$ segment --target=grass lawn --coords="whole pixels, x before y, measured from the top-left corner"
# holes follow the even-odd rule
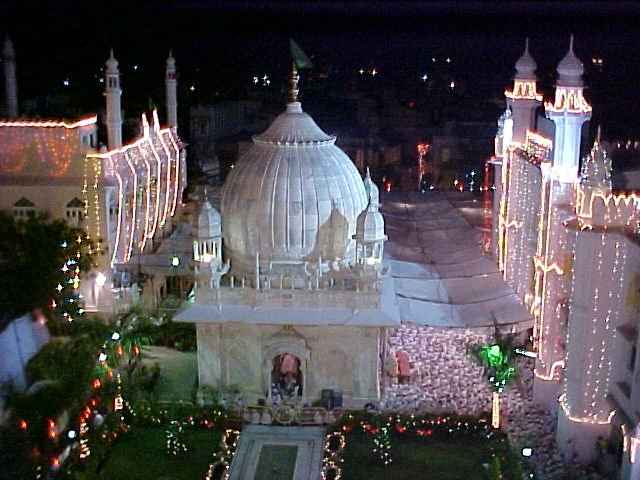
[[[413,480],[418,479],[441,480],[484,480],[488,479],[483,463],[489,463],[487,441],[483,442],[476,439],[457,439],[453,441],[436,440],[431,437],[417,437],[413,435],[392,435],[392,452],[393,463],[386,467],[377,463],[372,450],[372,437],[362,432],[351,432],[347,438],[347,444],[344,454],[343,478],[351,480]]]
[[[165,347],[151,346],[145,346],[143,350],[143,363],[150,366],[157,362],[160,366],[160,379],[157,388],[158,400],[170,402],[183,401],[191,401],[194,388],[197,378],[197,361],[196,352],[183,352]]]
[[[166,440],[164,427],[136,427],[122,437],[115,445],[98,478],[106,480],[122,479],[133,480],[195,480],[203,478],[213,457],[213,451],[218,448],[221,436],[221,432],[217,429],[197,429],[185,431],[184,440],[190,450],[182,455],[173,456],[166,453]]]

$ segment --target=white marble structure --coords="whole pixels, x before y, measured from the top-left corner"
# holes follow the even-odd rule
[[[495,191],[494,202],[499,216],[494,225],[499,268],[504,278],[524,301],[534,318],[533,340],[536,353],[534,392],[537,403],[558,412],[557,442],[565,456],[587,463],[598,458],[597,438],[601,437],[619,449],[622,480],[640,478],[637,465],[638,443],[634,436],[640,419],[640,366],[637,358],[640,299],[638,294],[640,255],[637,239],[640,197],[634,192],[615,193],[611,185],[611,163],[599,137],[579,170],[582,127],[591,117],[591,107],[583,96],[583,65],[574,53],[572,37],[568,52],[558,66],[558,75],[554,101],[545,104],[546,119],[540,115],[532,122],[529,115],[517,115],[514,105],[522,100],[522,90],[518,90],[519,68],[513,93],[508,93],[508,110],[496,139],[496,177],[500,183]],[[513,119],[513,137],[507,132],[505,119]],[[535,77],[531,75],[531,90],[535,92]],[[535,62],[528,60],[527,65],[534,66]]]
[[[290,99],[286,109],[265,132],[255,137],[252,146],[237,164],[223,188],[221,221],[208,202],[204,202],[197,225],[198,237],[194,241],[194,257],[197,272],[195,302],[178,314],[177,321],[193,322],[197,324],[199,382],[221,390],[236,385],[251,404],[262,398],[274,400],[274,376],[279,376],[278,359],[287,354],[295,359],[297,394],[295,400],[305,403],[318,400],[323,389],[340,390],[347,405],[361,405],[379,399],[380,350],[385,336],[385,328],[399,325],[399,316],[393,287],[382,266],[384,222],[378,211],[378,194],[370,179],[368,191],[350,158],[335,145],[335,139],[322,131],[297,101],[297,74],[294,69],[290,82]]]

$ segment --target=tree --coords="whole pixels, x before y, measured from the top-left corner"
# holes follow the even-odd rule
[[[479,346],[472,347],[472,353],[477,360],[485,367],[485,372],[490,385],[494,389],[492,406],[493,412],[493,426],[498,429],[499,423],[499,394],[515,379],[517,372],[516,366],[513,361],[513,353],[514,349],[510,338],[503,338],[496,334],[496,339],[495,343]]]
[[[72,320],[83,314],[82,303],[79,293],[79,284],[81,275],[89,270],[92,264],[91,244],[84,230],[72,227],[62,220],[49,221],[44,214],[23,220],[17,220],[6,212],[0,212],[0,263],[3,273],[0,277],[0,326],[27,312],[37,309],[50,313],[54,320]]]

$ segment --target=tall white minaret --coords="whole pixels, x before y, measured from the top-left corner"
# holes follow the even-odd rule
[[[114,57],[113,50],[111,50],[109,59],[105,63],[106,67],[105,76],[105,90],[104,94],[106,99],[108,145],[109,150],[116,149],[122,147],[122,128],[121,97],[122,91],[120,87],[120,78],[117,60]]]
[[[18,108],[17,85],[16,72],[15,53],[13,44],[8,35],[5,39],[2,53],[5,84],[5,91],[6,113],[7,117],[13,118],[18,116]]]
[[[177,84],[175,60],[170,50],[166,63],[166,73],[165,77],[166,93],[167,123],[170,128],[177,128]]]
[[[507,104],[511,110],[512,124],[513,125],[512,136],[510,140],[524,144],[526,140],[526,132],[529,130],[534,131],[536,128],[536,123],[537,109],[542,105],[542,95],[537,92],[537,78],[535,73],[537,65],[529,51],[529,41],[527,37],[525,44],[525,49],[522,55],[515,64],[516,73],[514,77],[514,84],[512,92],[506,92]],[[508,144],[503,146],[508,148]]]
[[[582,63],[575,54],[573,48],[573,35],[571,34],[569,51],[557,66],[558,78],[556,84],[555,97],[554,102],[545,104],[547,116],[555,123],[555,130],[553,160],[553,172],[555,177],[564,182],[572,183],[577,181],[578,175],[582,125],[590,119],[592,109],[583,96],[584,83],[582,79],[584,68]]]

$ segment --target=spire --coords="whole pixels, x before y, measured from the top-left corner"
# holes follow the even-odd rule
[[[610,190],[612,186],[612,163],[605,148],[601,145],[601,128],[598,126],[596,137],[592,148],[588,155],[584,157],[581,172],[581,185],[590,187]]]
[[[291,65],[291,70],[289,80],[288,103],[298,103],[298,93],[299,95],[298,83],[299,79],[298,72],[294,61]]]
[[[377,186],[373,181],[371,177],[369,167],[367,167],[364,182],[365,191],[367,195],[367,199],[368,209],[377,211],[380,205],[379,200],[379,190]]]

